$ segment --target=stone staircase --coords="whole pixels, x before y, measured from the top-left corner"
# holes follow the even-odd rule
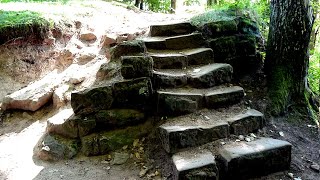
[[[253,109],[234,111],[230,106],[240,102],[245,95],[243,87],[231,85],[233,70],[231,65],[223,63],[214,63],[214,55],[212,49],[204,47],[206,43],[201,34],[193,32],[192,24],[186,23],[157,26],[151,26],[150,37],[144,39],[148,53],[153,58],[154,64],[153,86],[156,90],[157,98],[157,108],[159,115],[163,116],[167,115],[172,116],[158,127],[159,136],[164,150],[171,155],[174,169],[172,179],[245,179],[287,169],[290,167],[291,153],[291,145],[286,142],[269,138],[254,138],[244,141],[228,142],[221,146],[206,148],[204,145],[220,139],[225,139],[235,135],[247,135],[252,132],[256,132],[264,126],[264,118],[262,113]],[[224,106],[223,111],[201,111],[201,109],[212,109]]]
[[[103,69],[109,78],[91,89],[72,93],[71,98],[72,110],[66,110],[63,115],[59,114],[48,121],[47,131],[49,135],[43,140],[41,153],[57,155],[52,145],[58,142],[64,149],[63,153],[58,154],[58,158],[65,157],[71,158],[79,152],[87,156],[105,154],[131,144],[136,139],[147,135],[155,126],[154,122],[150,121],[150,117],[157,117],[163,119],[157,128],[160,141],[164,150],[172,157],[173,169],[171,179],[246,179],[288,169],[291,161],[291,145],[286,142],[269,138],[257,137],[251,133],[256,132],[263,127],[265,123],[263,114],[256,110],[245,107],[240,103],[245,94],[243,87],[232,85],[233,67],[229,64],[213,62],[216,55],[212,49],[206,47],[206,42],[201,33],[195,32],[196,28],[189,23],[179,23],[177,24],[159,25],[151,26],[150,37],[144,38],[140,41],[125,42],[112,49],[112,57],[109,66],[114,69]],[[242,135],[243,139],[237,138]]]

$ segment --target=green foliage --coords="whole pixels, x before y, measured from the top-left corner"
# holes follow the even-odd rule
[[[65,4],[69,1],[71,0],[0,0],[0,3],[4,3],[15,2],[58,2],[64,4]]]
[[[42,17],[43,16],[39,13],[30,11],[4,11],[0,10],[0,44],[4,43],[9,40],[12,39],[20,37],[26,37],[32,35],[33,35],[40,39],[44,38],[49,29],[50,25],[49,21]]]
[[[317,50],[311,55],[309,65],[308,74],[308,78],[311,90],[318,95],[320,95],[320,53],[319,49],[315,49]]]
[[[171,5],[171,1],[169,0],[146,0],[146,3],[149,9],[150,10],[155,12],[159,12],[166,13],[170,12]]]

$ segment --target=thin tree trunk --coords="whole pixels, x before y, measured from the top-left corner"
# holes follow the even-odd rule
[[[176,7],[176,0],[171,0],[171,13],[175,13]]]
[[[309,59],[308,48],[313,22],[312,12],[309,4],[309,0],[271,0],[271,12],[267,52],[265,66],[268,79],[269,96],[271,101],[270,110],[272,114],[277,115],[285,111],[290,104],[297,104],[302,103],[305,99],[304,95],[305,91],[305,78],[307,74],[307,70]]]

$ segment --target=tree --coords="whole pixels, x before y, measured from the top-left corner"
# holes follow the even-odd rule
[[[313,22],[312,10],[308,0],[271,0],[271,10],[269,32],[265,65],[268,81],[268,86],[269,96],[271,101],[270,110],[273,115],[278,115],[286,111],[289,106],[294,105],[306,105],[306,78],[309,59],[308,48]]]

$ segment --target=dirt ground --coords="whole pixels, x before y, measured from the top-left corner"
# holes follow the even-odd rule
[[[170,179],[170,168],[166,164],[169,160],[169,156],[163,151],[154,136],[146,137],[146,158],[144,163],[137,163],[132,157],[124,165],[112,165],[107,162],[108,155],[88,158],[84,157],[77,157],[73,159],[56,162],[43,162],[34,157],[34,150],[45,131],[47,119],[51,117],[56,113],[50,103],[43,108],[35,112],[14,111],[6,113],[4,117],[0,117],[0,179],[7,180],[56,180],[60,179],[79,180],[97,179],[120,180],[149,179]],[[62,7],[50,4],[1,4],[0,9],[13,10],[22,10],[27,9],[45,12],[48,17],[60,22],[63,18],[65,25],[78,21],[89,30],[93,31],[98,37],[110,33],[121,34],[138,32],[147,33],[149,25],[167,21],[181,21],[193,15],[188,14],[166,15],[132,10],[119,6],[115,6],[109,3],[98,1],[94,3],[87,3],[66,5]],[[67,48],[71,48],[77,44],[72,38],[77,32],[73,29],[66,29],[65,34],[66,39],[61,40],[51,47],[25,46],[17,48],[16,46],[0,46],[0,66],[2,74],[0,74],[0,102],[6,94],[14,92],[29,83],[42,77],[56,67],[55,56],[52,54],[57,54]],[[292,179],[287,175],[292,172],[295,178],[300,177],[304,180],[320,180],[320,174],[309,167],[313,162],[320,164],[320,139],[319,129],[306,119],[296,122],[294,114],[287,117],[273,118],[268,118],[266,127],[263,131],[264,135],[289,141],[293,146],[291,167],[289,171],[273,174],[266,177],[258,178],[267,180]],[[266,101],[264,84],[262,83],[257,86],[244,85],[248,95],[245,102],[264,113]],[[32,64],[19,60],[32,56],[36,61]],[[141,179],[140,175],[145,169],[149,169]]]

